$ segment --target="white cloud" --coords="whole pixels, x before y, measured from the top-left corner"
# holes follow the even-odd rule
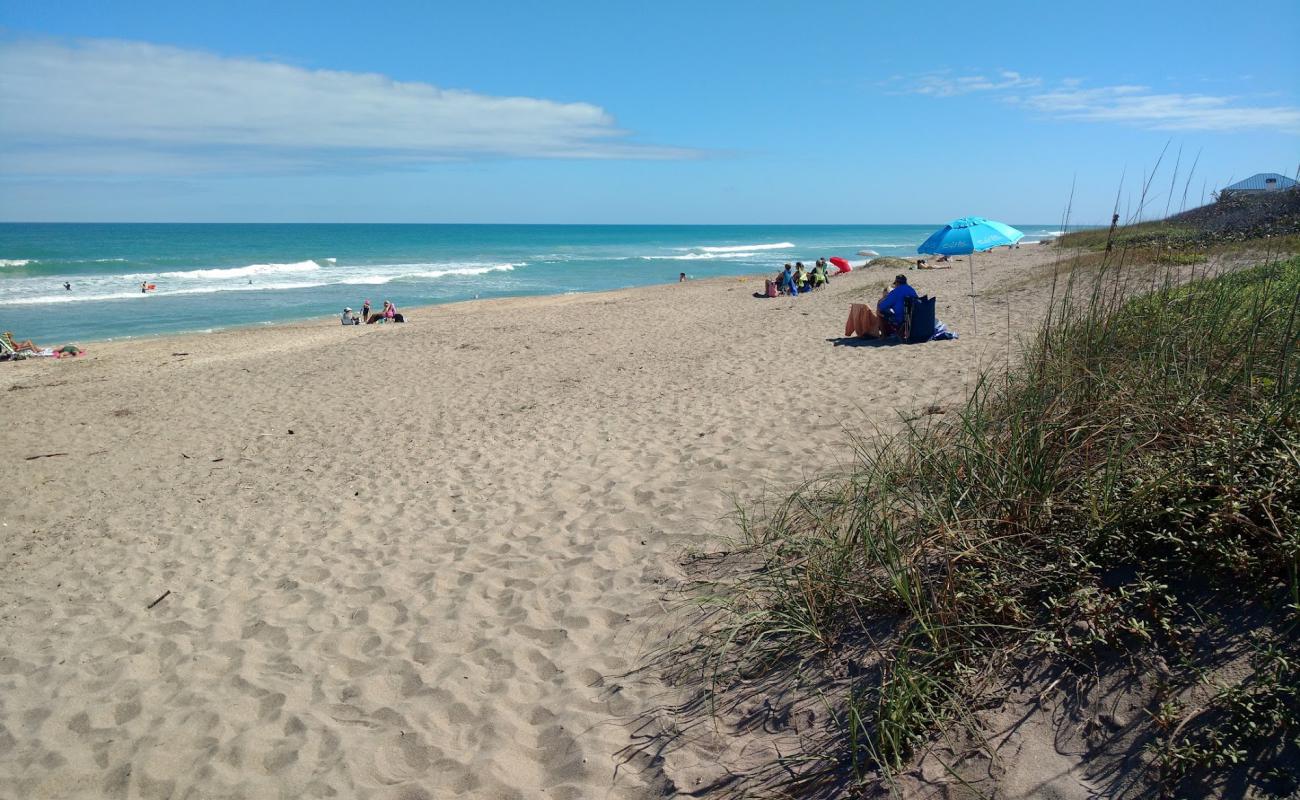
[[[909,93],[945,97],[985,91],[1002,91],[1011,89],[1035,87],[1041,84],[1041,78],[1024,76],[1017,72],[1008,70],[1000,70],[990,75],[980,74],[956,76],[947,71],[941,71],[922,74],[911,79],[904,90]]]
[[[1025,106],[1036,111],[1061,118],[1086,121],[1127,123],[1141,127],[1170,130],[1238,131],[1272,129],[1300,133],[1300,107],[1249,105],[1229,96],[1171,93],[1153,93],[1147,87],[1123,85],[1088,89],[1069,87],[1021,98]]]
[[[402,82],[377,74],[308,69],[266,60],[230,57],[160,45],[112,40],[52,41],[0,41],[0,171],[11,173],[70,172],[188,174],[221,170],[249,172],[330,168],[350,169],[487,156],[542,158],[681,158],[696,155],[688,149],[631,144],[606,110],[589,103],[487,95],[417,82]]]
[[[1008,70],[1001,70],[989,76],[981,74],[954,76],[948,71],[932,72],[914,76],[894,76],[887,83],[904,86],[907,93],[941,97],[949,97],[977,92],[990,92],[1004,102],[1057,118],[1095,122],[1113,122],[1154,129],[1223,131],[1270,130],[1300,132],[1300,106],[1251,104],[1237,97],[1201,94],[1159,93],[1140,85],[1120,85],[1086,88],[1083,79],[1073,77],[1062,79],[1051,89],[1041,88],[1044,80]]]

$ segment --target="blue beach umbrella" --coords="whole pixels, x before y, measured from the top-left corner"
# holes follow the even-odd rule
[[[966,254],[973,255],[969,261],[972,307],[972,318],[974,334],[978,332],[975,314],[974,253],[1016,243],[1024,236],[1022,232],[1006,224],[978,217],[965,217],[954,220],[930,236],[916,249],[919,254],[953,255]]]

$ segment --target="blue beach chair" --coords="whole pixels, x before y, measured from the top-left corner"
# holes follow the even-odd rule
[[[936,298],[925,296],[914,298],[906,298],[904,322],[900,331],[900,338],[904,343],[911,344],[929,341],[933,337],[936,326]]]

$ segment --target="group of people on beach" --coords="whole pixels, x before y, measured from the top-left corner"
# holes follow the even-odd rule
[[[772,298],[781,295],[797,296],[826,286],[830,280],[827,259],[819,258],[811,270],[805,268],[802,262],[796,262],[793,267],[789,262],[785,264],[782,271],[776,274],[776,278],[765,281],[765,295]]]
[[[371,301],[367,298],[363,304],[361,313],[357,314],[351,307],[345,307],[342,313],[341,325],[353,325],[383,323],[405,323],[404,316],[398,312],[395,304],[388,300],[384,300],[382,310],[371,314]]]

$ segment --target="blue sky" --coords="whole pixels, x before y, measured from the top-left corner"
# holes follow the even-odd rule
[[[1182,174],[1200,153],[1189,197],[1259,171],[1296,172],[1300,159],[1300,5],[1291,2],[984,3],[869,3],[353,2],[0,2],[0,219],[68,221],[333,221],[607,223],[933,223],[972,213],[1023,223],[1059,220],[1074,184],[1074,221],[1107,221],[1123,178],[1122,208],[1134,209],[1142,177],[1170,143],[1149,210],[1164,212],[1176,152],[1182,147]],[[1182,176],[1171,205],[1182,201]]]

